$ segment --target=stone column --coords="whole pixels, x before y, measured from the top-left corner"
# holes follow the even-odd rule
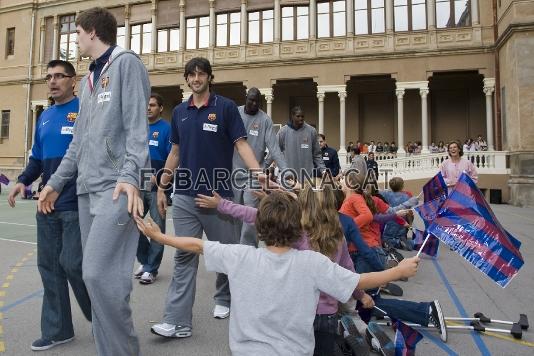
[[[184,0],[180,0],[179,7],[179,12],[180,22],[179,37],[180,37],[179,44],[179,51],[182,52],[185,50],[186,46],[186,35],[187,27],[185,15],[185,4]]]
[[[399,156],[404,156],[406,152],[405,153],[404,146],[404,117],[403,98],[405,93],[405,89],[396,89],[397,103],[397,142],[398,150],[397,152]]]
[[[421,153],[425,154],[430,153],[429,149],[428,136],[428,109],[427,98],[429,91],[428,87],[424,88],[420,88],[419,92],[421,97],[421,113],[422,123],[421,127],[422,131],[422,148]]]
[[[435,30],[436,28],[436,19],[435,4],[435,0],[427,0],[426,4],[427,14],[427,25],[429,30]]]
[[[156,0],[152,0],[151,13],[151,32],[151,53],[154,53],[153,54],[157,52],[157,7]]]
[[[58,55],[59,35],[59,28],[58,17],[56,14],[54,17],[53,24],[54,28],[53,37],[53,46],[52,59],[58,59]]]
[[[325,92],[323,91],[319,91],[317,92],[318,104],[318,127],[319,133],[323,133],[324,135],[324,104]]]
[[[346,16],[347,36],[353,36],[354,34],[354,1],[350,0],[346,2]]]
[[[486,124],[487,128],[486,137],[489,152],[494,150],[493,115],[493,93],[495,89],[495,78],[486,78],[482,81],[484,82],[484,86],[483,90],[485,94],[486,98]]]
[[[273,32],[274,37],[273,39],[274,43],[276,43],[280,42],[281,38],[281,32],[280,34],[281,28],[281,13],[280,0],[275,0],[274,3],[274,15],[273,13],[274,21],[274,34]]]
[[[310,0],[309,11],[309,39],[314,40],[312,39],[316,39],[317,29],[317,1],[315,0]]]
[[[478,6],[478,0],[471,0],[471,12],[472,26],[479,26],[480,24]]]
[[[269,94],[265,94],[266,101],[267,105],[266,112],[267,110],[267,114],[272,120],[272,104],[274,97],[271,89],[271,93]]]
[[[346,89],[338,90],[338,95],[340,102],[340,148],[338,152],[339,160],[341,162],[346,162],[347,152],[345,147],[346,145],[346,112],[345,107],[347,94]]]
[[[209,0],[209,27],[210,25],[209,32],[209,47],[211,48],[215,47],[216,41],[216,20],[214,7],[215,3],[215,0]],[[230,24],[227,25],[230,26]]]
[[[274,97],[272,88],[259,88],[260,94],[265,96],[267,106],[266,111],[267,115],[272,118],[272,104]]]
[[[130,21],[129,19],[130,15],[130,5],[126,4],[124,10],[125,8],[125,15],[124,13],[125,19],[125,49],[130,49],[131,34]]]
[[[392,33],[394,30],[394,17],[393,12],[394,14],[393,0],[386,0],[385,4],[386,22],[385,26],[386,32],[387,33]]]
[[[246,0],[241,0],[241,3],[240,14],[241,17],[240,22],[241,20],[240,35],[241,38],[240,43],[243,47],[247,44],[248,26],[247,15]]]
[[[43,64],[44,59],[45,39],[45,17],[41,18],[40,27],[40,38],[39,57],[39,63]]]

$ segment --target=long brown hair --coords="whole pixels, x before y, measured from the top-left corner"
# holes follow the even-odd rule
[[[336,200],[333,189],[330,185],[325,185],[319,189],[315,189],[311,185],[306,185],[300,193],[298,198],[302,212],[300,221],[302,229],[308,234],[311,249],[324,255],[332,259],[344,238],[336,207]]]
[[[357,174],[354,172],[349,172],[345,178],[347,183],[348,187],[358,194],[362,195],[370,211],[374,216],[378,211],[378,209],[372,198],[372,190],[373,186],[371,185],[365,186],[366,174]]]

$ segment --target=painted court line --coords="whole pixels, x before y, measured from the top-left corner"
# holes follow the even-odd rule
[[[458,311],[462,317],[467,318],[468,316],[466,311],[448,280],[438,261],[433,259],[433,263],[441,279]],[[492,355],[477,331],[471,331],[471,335],[474,341],[480,352],[482,356]]]
[[[25,302],[34,298],[38,298],[43,296],[44,291],[45,290],[41,289],[39,290],[19,299],[10,304],[7,305],[0,308],[0,313],[3,313]]]
[[[11,225],[21,226],[32,227],[36,227],[36,225],[34,224],[29,224],[17,223],[13,223],[0,221],[0,224]]]
[[[35,245],[38,243],[34,242],[25,241],[10,239],[0,238],[0,241],[14,242],[28,244]]]

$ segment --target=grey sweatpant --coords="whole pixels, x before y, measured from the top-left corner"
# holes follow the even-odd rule
[[[107,191],[78,195],[80,229],[81,233],[83,254],[82,273],[92,303],[92,326],[98,355],[107,356],[135,356],[140,354],[139,342],[134,329],[129,302],[132,288],[132,273],[139,237],[139,233],[134,221],[129,215],[127,209],[127,197],[123,193],[116,201],[112,200],[113,188]]]
[[[249,224],[240,222],[240,244],[258,247],[257,233],[256,228],[254,224]],[[251,207],[258,208],[260,200],[253,194],[251,189],[247,188],[243,190],[234,189],[234,197],[233,202]]]
[[[225,244],[235,244],[239,242],[234,219],[218,213],[216,209],[206,209],[197,207],[192,196],[188,196],[175,194],[173,198],[173,217],[175,236],[202,238],[203,230],[210,241],[218,241]],[[169,324],[192,327],[192,310],[194,302],[196,289],[196,278],[199,260],[199,255],[177,249],[174,257],[175,265],[174,273],[168,290],[163,321]],[[216,280],[216,291],[214,298],[217,305],[230,307],[230,294],[229,283],[226,275],[218,273]]]

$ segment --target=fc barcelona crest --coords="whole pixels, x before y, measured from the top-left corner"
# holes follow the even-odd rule
[[[157,139],[159,135],[159,132],[158,131],[154,131],[152,135],[154,139]]]
[[[102,88],[106,89],[109,84],[109,76],[108,76],[101,78],[101,84]]]
[[[216,119],[216,114],[214,113],[210,113],[208,116],[208,120],[211,121],[215,121]]]
[[[78,112],[71,112],[67,114],[67,121],[70,122],[75,122],[76,119],[78,114],[76,113]]]

